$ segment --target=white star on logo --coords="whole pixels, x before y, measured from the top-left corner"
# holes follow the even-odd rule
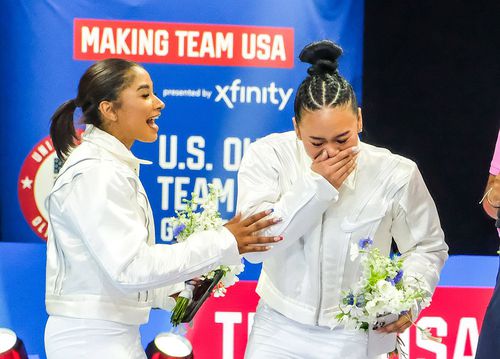
[[[22,188],[25,189],[27,188],[30,189],[32,188],[33,179],[32,181],[27,175],[25,178],[21,180]]]

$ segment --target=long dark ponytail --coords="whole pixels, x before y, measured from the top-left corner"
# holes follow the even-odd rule
[[[122,59],[106,59],[95,63],[87,69],[80,79],[78,87],[78,93],[77,98],[67,101],[57,108],[51,118],[50,133],[51,138],[58,157],[63,161],[77,141],[77,136],[74,124],[74,115],[76,107],[81,107],[82,113],[82,122],[86,124],[91,124],[97,127],[102,127],[102,120],[99,111],[99,104],[103,101],[117,101],[120,93],[129,83],[133,81],[133,77],[130,70],[135,66],[142,67],[134,62]]]
[[[58,157],[63,159],[77,139],[75,127],[73,122],[74,114],[76,107],[75,100],[73,99],[67,101],[58,107],[51,118],[50,135]]]

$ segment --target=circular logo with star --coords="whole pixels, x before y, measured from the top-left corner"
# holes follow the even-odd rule
[[[38,143],[32,150],[24,162],[21,169],[18,181],[18,196],[22,212],[28,224],[37,235],[44,240],[46,240],[48,227],[47,214],[44,203],[54,183],[54,181],[62,166],[62,162],[56,155],[50,136],[47,136]]]

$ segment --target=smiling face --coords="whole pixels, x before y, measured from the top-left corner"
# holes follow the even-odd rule
[[[315,159],[325,149],[329,157],[333,157],[337,152],[353,146],[358,146],[358,134],[362,129],[362,122],[361,109],[358,108],[358,112],[354,113],[350,105],[345,105],[332,108],[322,108],[318,110],[302,112],[300,122],[297,124],[294,118],[294,125],[297,136],[303,143],[306,152],[311,159]]]
[[[104,119],[105,129],[123,143],[126,147],[130,149],[135,140],[143,142],[154,142],[158,136],[158,128],[156,121],[165,105],[153,92],[153,83],[147,71],[140,67],[134,66],[129,71],[129,75],[131,79],[127,87],[124,88],[119,95],[117,101],[112,102],[102,101],[99,107]]]

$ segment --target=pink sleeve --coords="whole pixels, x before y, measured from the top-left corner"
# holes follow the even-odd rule
[[[500,129],[499,132],[496,144],[495,150],[491,164],[490,170],[490,174],[495,175],[495,176],[499,174],[500,170]]]

